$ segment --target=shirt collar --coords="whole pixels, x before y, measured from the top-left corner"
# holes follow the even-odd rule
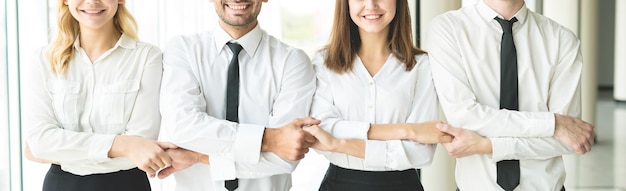
[[[495,21],[494,18],[497,17],[504,18],[488,6],[484,1],[485,0],[480,0],[478,4],[476,4],[476,9],[477,9],[480,16],[482,17],[484,21],[489,22]],[[514,14],[514,17],[516,17],[518,21],[518,23],[524,23],[526,19],[528,12],[528,10],[525,3],[524,4],[516,14]]]
[[[214,37],[215,46],[218,53],[222,51],[226,45],[227,42],[236,42],[240,44],[248,55],[252,57],[255,53],[259,45],[263,35],[263,31],[260,28],[258,22],[254,29],[249,32],[240,38],[235,40],[221,27],[217,27],[215,30]]]
[[[118,47],[121,47],[129,49],[134,49],[137,45],[137,40],[134,39],[122,33],[121,37],[120,38],[116,43],[112,49],[114,49]],[[80,37],[78,37],[75,41],[73,45],[75,49],[80,49]]]

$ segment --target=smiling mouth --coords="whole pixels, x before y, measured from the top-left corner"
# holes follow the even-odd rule
[[[362,16],[366,19],[371,19],[369,20],[377,19],[382,17],[382,15],[364,15],[366,16]]]
[[[232,5],[226,4],[226,8],[227,7],[234,10],[243,10],[247,9],[249,5]]]
[[[81,12],[89,14],[98,14],[103,12],[106,10],[81,10]]]

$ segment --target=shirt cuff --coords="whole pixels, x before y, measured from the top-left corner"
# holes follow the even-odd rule
[[[210,156],[210,171],[212,179],[215,180],[219,181],[226,180],[232,180],[236,178],[236,174],[235,163],[232,159],[225,158],[217,156]]]
[[[365,157],[363,162],[365,167],[372,168],[379,168],[384,167],[386,166],[387,156],[387,145],[386,141],[369,140],[365,140]]]
[[[555,120],[554,113],[546,112],[542,112],[538,114],[537,114],[533,121],[532,119],[529,123],[525,123],[529,125],[526,129],[528,129],[529,133],[531,136],[529,137],[551,137],[554,135],[555,125]],[[537,136],[532,136],[535,135]]]
[[[234,161],[239,162],[250,164],[254,164],[258,163],[260,158],[261,146],[263,135],[265,128],[264,126],[253,125],[249,124],[239,124],[236,135],[233,147]]]
[[[89,159],[92,159],[94,163],[99,163],[108,161],[112,160],[108,157],[108,154],[111,148],[116,135],[102,134],[93,134],[92,141],[90,142],[88,154]]]
[[[504,160],[509,160],[514,159],[515,149],[516,151],[514,142],[507,138],[488,138],[491,140],[492,146],[492,156],[491,158],[494,163],[497,162]]]
[[[354,139],[367,140],[369,136],[367,136],[370,126],[370,124],[366,122],[348,121],[341,121],[336,123],[332,129],[332,130],[331,134],[335,137],[339,139]]]

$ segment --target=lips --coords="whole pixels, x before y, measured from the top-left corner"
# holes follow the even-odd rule
[[[250,6],[248,5],[238,5],[230,4],[226,4],[226,8],[227,7],[234,10],[244,10],[248,8]]]
[[[366,16],[362,16],[366,19],[372,20],[374,19],[378,19],[382,17],[382,15],[364,15]]]
[[[81,12],[89,14],[98,14],[102,13],[106,11],[105,9],[87,9],[83,10],[80,10]]]

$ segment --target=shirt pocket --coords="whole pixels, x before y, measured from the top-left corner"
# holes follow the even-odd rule
[[[139,80],[125,80],[123,81],[118,81],[107,84],[103,86],[103,95],[102,103],[103,111],[108,128],[107,134],[121,134],[126,128],[126,124],[128,123],[139,89]]]
[[[61,124],[64,129],[73,130],[78,130],[79,115],[78,114],[78,101],[80,89],[80,83],[72,81],[66,80],[49,80],[47,86],[52,100],[52,104],[54,112],[58,122]]]

